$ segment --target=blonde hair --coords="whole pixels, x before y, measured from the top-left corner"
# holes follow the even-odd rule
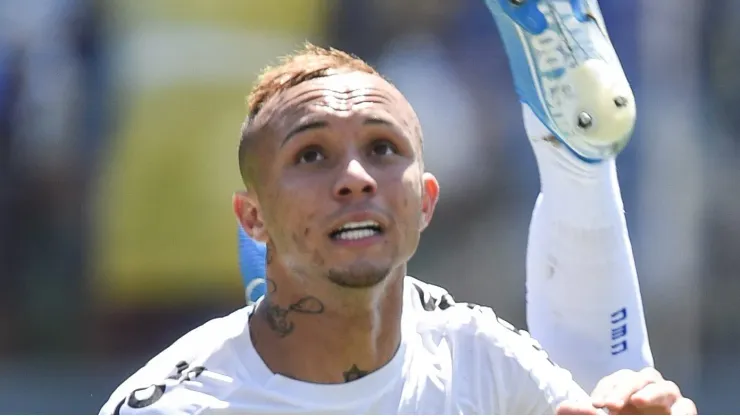
[[[290,88],[309,80],[339,73],[350,72],[362,72],[379,75],[376,70],[360,58],[339,50],[331,48],[327,49],[306,42],[303,49],[282,58],[280,64],[263,70],[247,99],[248,115],[251,118],[255,116],[266,102],[271,98]]]
[[[248,187],[253,178],[249,173],[246,158],[250,140],[247,127],[259,112],[267,101],[285,91],[306,81],[340,73],[357,72],[362,72],[380,76],[376,70],[363,60],[351,54],[332,48],[324,48],[307,42],[303,48],[289,55],[282,57],[279,64],[265,68],[259,76],[256,83],[247,98],[247,120],[243,129],[238,152],[240,171],[244,184]]]

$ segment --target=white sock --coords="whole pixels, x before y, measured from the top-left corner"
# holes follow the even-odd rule
[[[555,362],[571,371],[575,379],[586,390],[592,389],[598,380],[611,373],[624,368],[637,370],[653,364],[647,335],[640,291],[627,229],[614,160],[591,165],[580,161],[561,145],[541,140],[550,134],[528,107],[524,106],[525,127],[535,152],[540,171],[541,191],[534,209],[529,238],[527,258],[527,317],[529,328]]]

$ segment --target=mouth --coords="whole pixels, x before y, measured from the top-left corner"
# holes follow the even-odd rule
[[[384,231],[383,228],[379,222],[372,220],[365,220],[363,221],[348,221],[341,225],[330,233],[329,236],[332,240],[339,241],[357,241],[382,235]]]

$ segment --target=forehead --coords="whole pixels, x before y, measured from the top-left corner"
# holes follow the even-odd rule
[[[351,72],[318,78],[304,82],[285,91],[269,100],[260,112],[265,117],[259,124],[266,124],[277,130],[288,128],[301,119],[311,115],[332,115],[342,117],[349,117],[356,114],[362,114],[368,116],[380,116],[405,127],[415,129],[418,123],[415,113],[406,99],[395,87],[377,75],[359,72]]]

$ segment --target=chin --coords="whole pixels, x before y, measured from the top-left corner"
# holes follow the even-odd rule
[[[361,265],[355,265],[344,268],[333,268],[329,270],[328,277],[330,281],[339,286],[350,288],[358,288],[358,289],[375,287],[385,281],[390,273],[391,267],[378,267],[377,265],[363,264]]]

